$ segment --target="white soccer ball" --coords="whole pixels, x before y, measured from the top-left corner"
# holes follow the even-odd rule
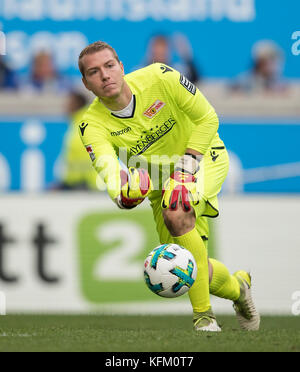
[[[156,294],[163,297],[173,298],[185,294],[191,287],[193,285],[197,275],[197,268],[195,260],[192,254],[186,249],[176,244],[165,244],[157,247],[148,255],[144,263],[144,276],[145,282],[149,289]]]

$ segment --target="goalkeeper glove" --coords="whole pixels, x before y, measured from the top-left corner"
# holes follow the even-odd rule
[[[118,206],[123,209],[131,209],[142,203],[152,190],[153,186],[150,178],[148,172],[144,169],[138,169],[133,167],[129,167],[128,172],[121,170],[121,192],[119,197],[117,201]]]
[[[196,157],[192,155],[184,155],[175,166],[174,172],[164,185],[163,191],[162,204],[163,209],[177,210],[179,204],[181,203],[184,211],[189,212],[193,206],[198,205],[202,195],[200,191],[199,177],[200,171],[200,167],[199,163],[203,156]]]

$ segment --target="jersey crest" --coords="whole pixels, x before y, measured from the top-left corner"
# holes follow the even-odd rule
[[[156,101],[156,102],[143,113],[143,115],[150,119],[151,119],[158,114],[158,113],[165,105],[165,103],[159,100]]]

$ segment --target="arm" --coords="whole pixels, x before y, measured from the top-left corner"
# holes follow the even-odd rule
[[[202,188],[196,183],[199,179],[200,169],[200,162],[207,151],[218,130],[219,122],[215,111],[206,99],[196,87],[181,75],[175,71],[169,73],[168,77],[163,78],[164,83],[167,90],[172,93],[174,104],[185,113],[188,118],[193,122],[194,127],[187,145],[187,150],[175,166],[174,172],[164,186],[163,194],[162,207],[166,209],[176,210],[180,202],[182,204],[183,210],[187,212],[191,210],[191,205],[196,205],[202,197],[200,190]]]
[[[214,109],[197,87],[190,82],[182,75],[177,71],[172,69],[172,71],[164,74],[158,73],[161,80],[168,94],[172,99],[177,108],[184,112],[194,125],[194,128],[187,146],[188,149],[194,150],[204,155],[208,149],[218,130],[219,124],[218,118]]]
[[[112,145],[106,137],[106,134],[100,126],[90,122],[86,122],[79,125],[79,133],[84,146],[89,154],[95,169],[98,175],[105,183],[107,187],[108,193],[112,200],[122,209],[130,209],[135,207],[143,201],[148,196],[152,189],[151,181],[147,171],[141,169],[137,169],[132,167],[128,169],[119,160],[115,151]]]
[[[105,131],[97,124],[91,121],[80,122],[79,129],[79,134],[83,144],[91,159],[94,168],[101,179],[105,182],[107,189],[109,195],[113,201],[116,201],[120,193],[121,188],[120,171],[120,167],[117,155],[112,145],[107,139]]]

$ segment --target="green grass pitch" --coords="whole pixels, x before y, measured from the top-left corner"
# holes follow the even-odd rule
[[[96,315],[69,316],[41,315],[9,315],[0,317],[0,352],[12,352],[16,351],[25,352],[53,352],[57,351],[66,352],[192,352],[233,352],[237,351],[254,352],[300,352],[300,321],[299,316],[290,317],[270,316],[262,317],[261,330],[257,332],[245,332],[240,330],[235,318],[230,316],[218,316],[218,321],[222,328],[222,333],[196,333],[192,329],[190,316],[118,316]]]

